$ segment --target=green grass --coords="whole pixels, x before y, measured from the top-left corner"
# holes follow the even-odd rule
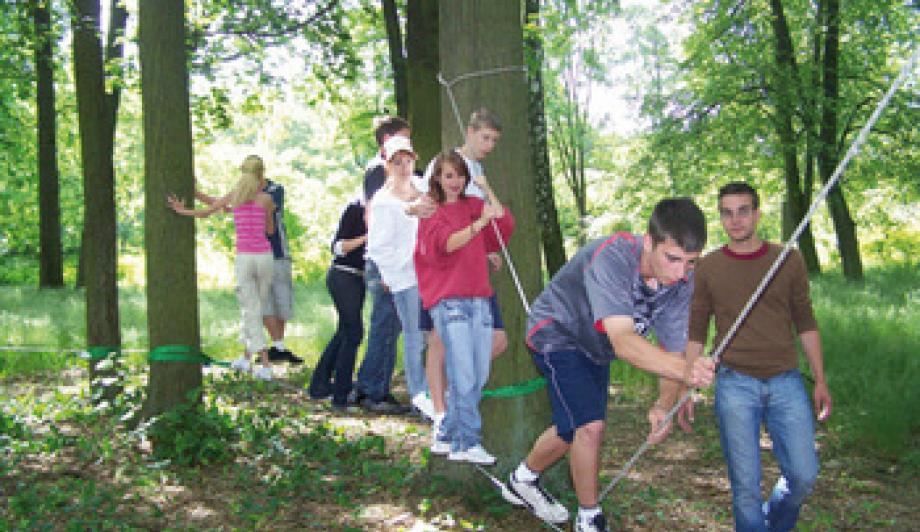
[[[870,271],[863,286],[845,283],[838,275],[823,275],[812,283],[812,296],[822,336],[828,380],[835,404],[832,424],[843,429],[849,438],[860,444],[867,444],[894,457],[903,457],[920,465],[920,452],[916,451],[920,431],[920,410],[916,406],[920,400],[920,279],[917,266],[906,265]]]
[[[826,369],[835,405],[830,424],[852,444],[869,445],[887,455],[920,467],[920,452],[917,444],[920,431],[920,387],[918,383],[920,368],[920,277],[915,266],[905,265],[869,270],[864,284],[847,283],[836,273],[822,275],[812,281],[812,295],[824,345]],[[0,350],[0,380],[60,370],[81,363],[75,356],[58,351],[83,348],[85,330],[82,291],[70,289],[43,290],[23,287],[0,287],[0,343],[6,346],[43,346],[48,352],[22,353]],[[295,285],[295,315],[288,327],[286,344],[313,363],[332,334],[336,316],[323,282]],[[238,309],[232,289],[202,290],[199,297],[203,351],[219,359],[228,360],[238,356]],[[141,288],[129,287],[120,289],[120,317],[124,348],[146,348],[145,292]],[[612,382],[622,387],[626,401],[654,392],[656,379],[625,364],[616,362],[612,367]],[[129,366],[144,368],[144,353],[128,354]]]
[[[82,290],[0,286],[0,378],[33,375],[48,371],[59,371],[82,362],[70,351],[85,349],[85,309]],[[295,285],[295,314],[287,329],[286,345],[309,360],[316,359],[334,330],[336,313],[323,283]],[[203,351],[218,359],[229,360],[239,356],[239,310],[233,289],[199,291],[199,305]],[[146,301],[143,288],[122,286],[119,290],[119,309],[123,349],[147,349]],[[132,366],[144,366],[145,353],[128,353],[125,360]],[[3,348],[8,346],[34,348],[39,352],[20,352]]]

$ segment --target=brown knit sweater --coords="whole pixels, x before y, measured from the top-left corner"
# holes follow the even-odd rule
[[[788,256],[735,335],[722,355],[722,362],[732,369],[757,378],[768,378],[797,367],[798,361],[795,340],[795,332],[801,333],[817,329],[810,298],[808,279],[801,254],[794,249]],[[779,245],[765,243],[758,251],[748,254],[735,253],[724,247],[709,253],[700,260],[695,271],[695,287],[689,324],[689,340],[705,344],[711,316],[715,316],[716,336],[714,346],[718,346],[782,249]]]

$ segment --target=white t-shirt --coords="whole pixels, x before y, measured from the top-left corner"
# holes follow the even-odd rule
[[[385,185],[374,196],[369,206],[368,227],[367,257],[376,263],[383,279],[392,292],[398,292],[412,287],[417,284],[413,261],[418,229],[418,218],[405,213],[409,203],[397,198]]]
[[[484,171],[481,163],[467,157],[461,152],[459,148],[453,150],[463,158],[467,165],[471,178],[465,190],[465,195],[475,197],[486,200],[484,191],[477,185],[471,179],[483,175]],[[424,175],[420,177],[413,177],[413,182],[417,189],[424,194],[428,193],[430,179],[434,166],[434,159],[432,159],[427,166]]]

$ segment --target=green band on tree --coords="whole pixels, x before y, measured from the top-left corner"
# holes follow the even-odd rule
[[[94,362],[100,360],[107,358],[110,354],[114,354],[115,357],[120,357],[122,353],[120,346],[94,346],[87,348],[86,352],[89,354],[89,360]]]
[[[196,363],[204,365],[215,365],[223,367],[229,367],[229,363],[216,360],[203,353],[196,347],[185,345],[172,344],[159,346],[150,351],[148,358],[149,362],[177,362]]]
[[[483,390],[482,397],[496,397],[501,398],[521,396],[530,394],[542,388],[547,383],[544,377],[539,377],[528,381],[511,385],[503,386],[495,389]]]

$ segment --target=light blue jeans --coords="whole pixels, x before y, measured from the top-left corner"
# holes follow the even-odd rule
[[[410,400],[418,394],[427,392],[427,381],[422,358],[424,347],[424,337],[419,325],[421,303],[418,286],[414,284],[412,287],[393,293],[393,299],[403,331],[404,349],[403,355],[404,371]]]
[[[735,530],[743,532],[754,531],[788,531],[794,528],[801,506],[814,487],[818,472],[818,458],[815,449],[815,431],[811,404],[798,370],[793,370],[765,379],[751,377],[722,365],[718,370],[715,393],[715,408],[720,430],[720,438],[731,484]],[[778,463],[782,475],[767,502],[765,515],[761,495],[760,426],[764,424],[772,440],[773,453]]]
[[[359,392],[376,402],[381,401],[390,393],[390,383],[396,359],[396,349],[400,328],[400,324],[393,301],[393,296],[383,286],[379,270],[374,261],[367,259],[365,269],[365,280],[372,302],[372,310],[365,354],[357,375],[356,388]]]
[[[481,420],[479,405],[483,388],[489,376],[492,342],[492,316],[488,298],[450,298],[441,301],[431,309],[433,323],[446,348],[445,361],[449,397],[447,403],[446,413],[437,439],[451,442],[451,451],[465,451],[481,442]]]

